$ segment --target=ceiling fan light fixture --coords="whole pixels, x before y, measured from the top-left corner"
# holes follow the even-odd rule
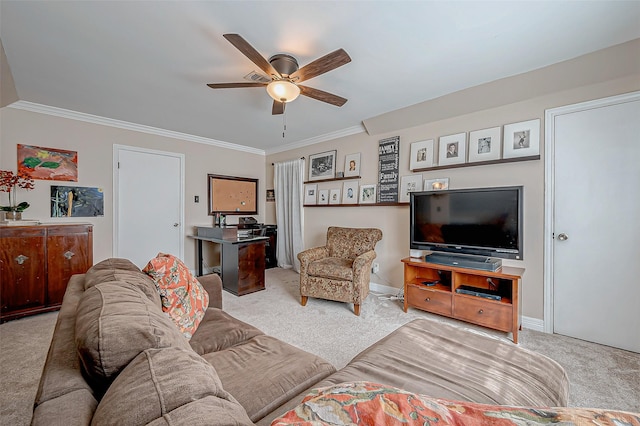
[[[275,101],[282,102],[290,102],[296,99],[300,94],[300,88],[296,84],[291,82],[287,80],[275,80],[267,85],[266,89],[268,93]]]

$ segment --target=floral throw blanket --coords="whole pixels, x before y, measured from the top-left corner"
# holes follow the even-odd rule
[[[629,425],[640,426],[640,413],[635,413],[595,409],[569,408],[541,408],[489,405],[433,398],[423,395],[415,394],[396,388],[368,382],[351,382],[313,390],[298,406],[272,422],[271,426],[297,425],[301,426],[322,425],[466,425],[548,425],[552,424],[571,425]]]

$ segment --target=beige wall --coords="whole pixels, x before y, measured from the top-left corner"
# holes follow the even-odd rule
[[[546,109],[633,91],[640,89],[640,74],[542,96],[515,103],[429,123],[388,133],[373,136],[363,133],[267,156],[267,182],[273,182],[273,162],[283,161],[335,149],[337,153],[337,171],[343,171],[345,155],[362,152],[360,184],[377,184],[377,144],[380,139],[400,135],[400,176],[412,174],[409,169],[410,143],[427,139],[437,140],[441,136],[483,129],[537,118],[541,119],[541,160],[431,171],[422,173],[423,179],[449,177],[451,189],[516,185],[524,185],[524,261],[504,260],[504,264],[526,268],[523,284],[523,316],[543,320],[543,242],[544,220],[544,114]],[[381,272],[371,277],[373,282],[399,288],[403,287],[403,270],[400,259],[409,255],[409,218],[407,206],[391,207],[363,206],[359,207],[313,207],[304,209],[304,231],[306,248],[324,244],[327,226],[373,226],[382,229],[384,236],[376,249]],[[319,190],[341,187],[343,182],[318,183]],[[274,216],[273,203],[267,203],[267,218]],[[465,94],[456,93],[457,100]]]
[[[113,145],[117,144],[185,154],[185,230],[187,235],[193,234],[193,225],[212,225],[212,217],[207,215],[207,173],[259,178],[260,198],[257,219],[262,220],[265,209],[264,198],[265,155],[215,147],[209,145],[107,126],[6,107],[0,110],[0,169],[16,171],[17,144],[23,144],[78,151],[78,182],[59,182],[38,180],[33,191],[19,191],[19,200],[29,202],[32,206],[24,213],[23,218],[35,218],[48,222],[88,222],[94,224],[94,263],[112,256],[113,210]],[[105,217],[67,219],[50,217],[49,194],[51,184],[64,184],[104,188]],[[195,268],[195,240],[185,237],[184,245],[185,249],[184,261],[190,268]],[[7,204],[6,193],[0,193],[0,204]],[[229,216],[229,223],[237,223],[237,216]],[[195,204],[194,195],[200,195],[200,202]]]

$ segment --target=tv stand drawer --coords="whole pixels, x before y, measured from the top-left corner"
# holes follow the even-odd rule
[[[422,288],[411,285],[407,287],[407,294],[404,296],[408,298],[408,303],[412,306],[422,310],[447,316],[451,316],[452,312],[452,305],[451,294],[440,291],[434,291],[426,288]]]
[[[486,299],[474,296],[456,296],[454,302],[453,313],[454,317],[469,322],[495,329],[509,332],[512,328],[512,306],[498,302],[490,301]]]

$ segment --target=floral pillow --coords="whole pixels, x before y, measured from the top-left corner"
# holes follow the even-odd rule
[[[175,323],[186,338],[190,339],[202,320],[209,303],[209,295],[181,260],[170,254],[159,253],[156,258],[150,260],[143,270],[148,275],[152,278],[159,292],[163,309]]]
[[[315,389],[305,397],[301,404],[273,421],[270,426],[295,425],[300,426],[341,425],[391,425],[405,426],[410,425],[421,426],[430,424],[442,426],[450,425],[480,426],[484,425],[501,426],[537,425],[544,426],[551,424],[576,425],[597,424],[639,424],[640,414],[618,411],[577,408],[544,408],[491,405],[434,398],[428,396],[412,393],[393,387],[367,382],[348,382],[324,388]]]

